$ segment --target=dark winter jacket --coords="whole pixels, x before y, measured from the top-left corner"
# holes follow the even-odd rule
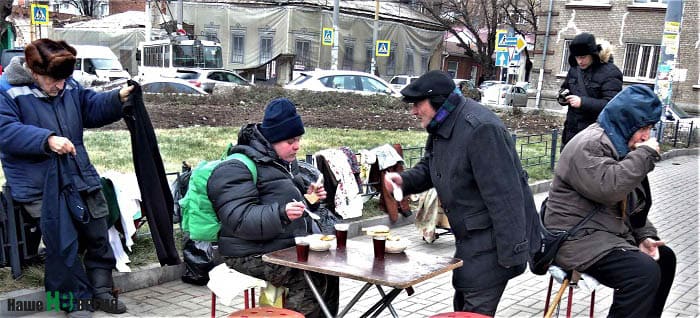
[[[618,67],[613,64],[610,60],[611,56],[603,54],[603,52],[608,53],[608,51],[603,51],[598,57],[594,58],[591,66],[584,70],[580,70],[574,59],[574,61],[561,88],[569,90],[571,95],[575,95],[581,97],[581,108],[568,107],[567,114],[562,139],[564,145],[576,134],[595,122],[598,116],[608,101],[612,99],[622,89],[623,77]],[[579,72],[583,81],[584,90],[579,83]]]
[[[270,144],[259,131],[256,124],[250,124],[242,128],[239,134],[238,143],[231,152],[244,154],[253,160],[257,169],[257,184],[254,184],[251,173],[244,163],[238,160],[231,160],[223,162],[214,169],[208,181],[208,195],[222,224],[219,236],[219,250],[222,256],[240,257],[261,254],[289,247],[294,246],[294,237],[311,234],[313,220],[307,215],[293,221],[288,220],[285,210],[285,205],[293,200],[304,202],[303,194],[307,186],[301,176],[297,162],[287,163],[278,157]]]
[[[100,127],[121,119],[122,107],[118,90],[102,93],[82,88],[71,76],[66,80],[64,89],[57,97],[49,97],[34,83],[30,73],[22,64],[24,59],[17,59],[12,60],[0,79],[0,157],[6,178],[11,187],[13,199],[22,202],[31,202],[41,199],[45,179],[50,162],[50,153],[47,142],[48,138],[53,135],[66,137],[74,144],[77,154],[68,159],[73,166],[73,183],[79,191],[92,191],[101,187],[99,176],[90,161],[83,140],[83,129]]]
[[[530,253],[534,251],[539,243],[539,237],[533,230],[537,220],[536,208],[528,185],[526,172],[522,168],[511,136],[501,121],[490,111],[476,102],[460,97],[461,101],[434,133],[428,136],[425,155],[415,167],[401,173],[404,193],[418,193],[435,187],[456,239],[455,257],[464,260],[464,266],[454,271],[453,284],[459,290],[472,291],[494,286],[520,274],[525,270]]]

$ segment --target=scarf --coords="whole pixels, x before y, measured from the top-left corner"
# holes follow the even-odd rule
[[[440,126],[445,120],[448,116],[459,104],[461,100],[462,93],[458,87],[456,87],[453,92],[449,95],[445,101],[437,111],[435,115],[430,122],[426,128],[429,133],[435,133]]]

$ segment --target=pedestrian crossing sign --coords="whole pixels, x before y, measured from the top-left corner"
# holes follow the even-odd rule
[[[332,46],[333,44],[333,35],[334,29],[332,28],[323,28],[322,31],[322,45],[327,46]]]
[[[31,4],[31,25],[49,25],[49,13],[48,9],[49,9],[48,5]]]
[[[386,57],[390,56],[390,40],[377,40],[376,45],[376,56],[379,56]]]

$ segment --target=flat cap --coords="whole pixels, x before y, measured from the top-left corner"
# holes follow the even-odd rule
[[[454,90],[456,86],[450,75],[444,71],[434,70],[426,73],[402,89],[400,93],[403,95],[403,101],[409,103],[413,103],[436,96],[441,96],[448,97]]]

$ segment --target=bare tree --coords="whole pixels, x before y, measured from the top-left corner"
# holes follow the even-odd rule
[[[11,15],[12,11],[12,6],[13,0],[0,0],[0,38],[5,38],[8,29],[12,28],[12,24],[6,21],[6,18]]]
[[[97,13],[97,10],[101,2],[100,0],[68,0],[68,3],[72,6],[78,9],[80,15],[90,17],[94,17],[95,13]]]
[[[438,21],[450,31],[460,41],[460,47],[464,48],[466,54],[482,65],[485,74],[489,76],[494,74],[495,68],[493,56],[495,51],[496,31],[501,27],[510,26],[518,33],[527,32],[535,29],[536,23],[535,5],[540,1],[534,0],[420,0],[426,13]],[[460,32],[470,33],[473,41],[473,46],[466,42]]]

